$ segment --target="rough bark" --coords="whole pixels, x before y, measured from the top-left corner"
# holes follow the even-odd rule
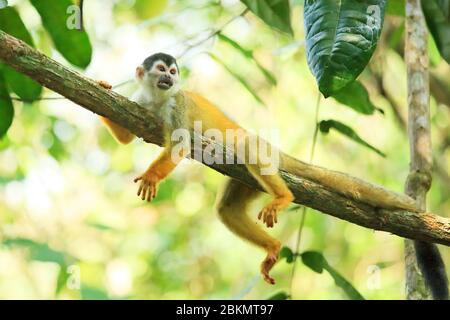
[[[428,48],[427,42],[428,38],[427,28],[421,7],[420,0],[406,0],[406,29],[405,60],[407,67],[408,89],[408,133],[410,145],[410,170],[405,187],[405,193],[417,200],[420,209],[426,210],[426,196],[431,186],[432,180],[432,167],[433,161],[431,143],[429,102],[430,98],[429,93]],[[424,280],[419,271],[414,246],[412,240],[405,240],[406,293],[408,299],[427,299],[431,296],[425,286]]]
[[[62,95],[83,107],[95,113],[109,118],[113,121],[129,129],[132,133],[148,142],[160,145],[163,141],[161,123],[156,116],[146,109],[118,94],[101,88],[96,82],[68,69],[55,61],[38,52],[21,41],[5,33],[0,30],[0,59],[18,71],[27,75],[52,90]],[[367,228],[389,232],[402,237],[450,245],[450,220],[428,213],[419,213],[402,210],[392,210],[376,208],[366,203],[347,198],[339,192],[330,190],[319,184],[300,177],[282,169],[281,174],[294,194],[296,203],[308,206],[319,211]],[[244,165],[213,164],[208,166],[218,171],[242,182],[254,188],[261,188],[247,171]],[[202,148],[213,142],[204,139]],[[194,156],[203,150],[193,150]]]

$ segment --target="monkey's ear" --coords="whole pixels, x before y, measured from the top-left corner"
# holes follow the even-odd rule
[[[145,71],[143,67],[144,66],[138,66],[136,69],[136,78],[141,79],[144,77]]]

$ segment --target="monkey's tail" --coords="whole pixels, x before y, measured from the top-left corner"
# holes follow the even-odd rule
[[[281,164],[280,168],[293,173],[299,176],[319,183],[324,186],[355,200],[359,200],[375,207],[395,209],[403,209],[415,212],[420,212],[416,204],[415,200],[406,195],[389,191],[381,187],[350,176],[344,173],[339,172],[308,164],[284,154],[281,157]]]
[[[293,173],[299,176],[316,182],[337,192],[356,200],[360,200],[376,207],[395,209],[403,209],[415,212],[420,212],[414,199],[402,194],[392,192],[380,187],[350,176],[346,174],[330,170],[320,167],[308,164],[284,154],[282,154],[280,168]],[[446,274],[444,263],[436,245],[431,243],[420,241],[414,241],[415,250],[419,267],[430,290],[434,299],[439,299],[444,300],[449,298],[448,280]]]
[[[417,258],[418,266],[421,271],[427,285],[432,293],[433,299],[438,300],[448,300],[449,296],[448,281],[443,260],[437,247],[435,244],[421,241],[414,241],[414,246]]]

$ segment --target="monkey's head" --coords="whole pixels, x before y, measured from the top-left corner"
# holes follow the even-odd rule
[[[154,92],[156,91],[158,94],[171,95],[175,94],[179,89],[179,79],[180,81],[178,65],[175,58],[170,55],[163,53],[156,53],[145,59],[142,65],[138,66],[136,70],[136,77],[139,82]]]

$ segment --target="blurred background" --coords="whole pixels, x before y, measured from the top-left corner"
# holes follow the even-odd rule
[[[268,286],[259,275],[259,265],[265,254],[234,236],[219,222],[214,209],[215,196],[225,180],[224,176],[191,160],[185,160],[160,187],[157,199],[150,204],[139,200],[133,179],[145,170],[159,152],[159,147],[137,140],[126,146],[118,145],[101,124],[96,115],[64,99],[31,102],[14,101],[15,119],[7,135],[0,140],[0,299],[264,299],[284,291],[294,299],[349,299],[329,273],[317,274],[299,261],[292,279],[292,264],[282,260],[271,272],[277,281],[275,286]],[[129,97],[136,87],[132,80],[136,66],[151,54],[162,51],[178,57],[182,70],[184,88],[202,93],[249,130],[278,129],[280,139],[276,142],[282,150],[305,161],[309,160],[314,132],[316,103],[319,95],[316,83],[308,68],[305,56],[302,1],[293,1],[291,7],[294,36],[274,31],[251,13],[242,14],[246,7],[237,0],[212,1],[126,0],[87,0],[84,6],[84,26],[93,48],[92,60],[85,70],[77,69],[90,78],[107,81],[118,86],[114,90]],[[371,102],[385,112],[362,115],[332,99],[320,100],[319,120],[332,118],[350,125],[361,138],[385,153],[386,158],[338,133],[319,134],[314,159],[315,164],[347,173],[401,192],[408,172],[409,157],[408,143],[402,123],[406,113],[406,72],[402,56],[402,17],[387,18],[382,40],[369,68],[359,77],[369,91]],[[332,267],[367,299],[404,299],[403,239],[386,233],[369,230],[309,209],[302,232],[300,251],[313,250],[321,253]],[[434,153],[438,165],[429,198],[429,210],[447,217],[450,211],[450,130],[450,85],[441,79],[450,69],[439,57],[431,40],[432,75],[437,81],[440,95],[432,99],[431,106]],[[52,47],[50,38],[33,6],[26,0],[8,0],[18,10],[38,49],[67,66],[75,69]],[[276,227],[270,232],[294,251],[301,218],[301,209],[294,206],[282,214]],[[252,212],[254,217],[267,198],[255,202]],[[450,250],[441,247],[446,263],[450,266]],[[42,97],[59,97],[55,93],[45,90]]]

